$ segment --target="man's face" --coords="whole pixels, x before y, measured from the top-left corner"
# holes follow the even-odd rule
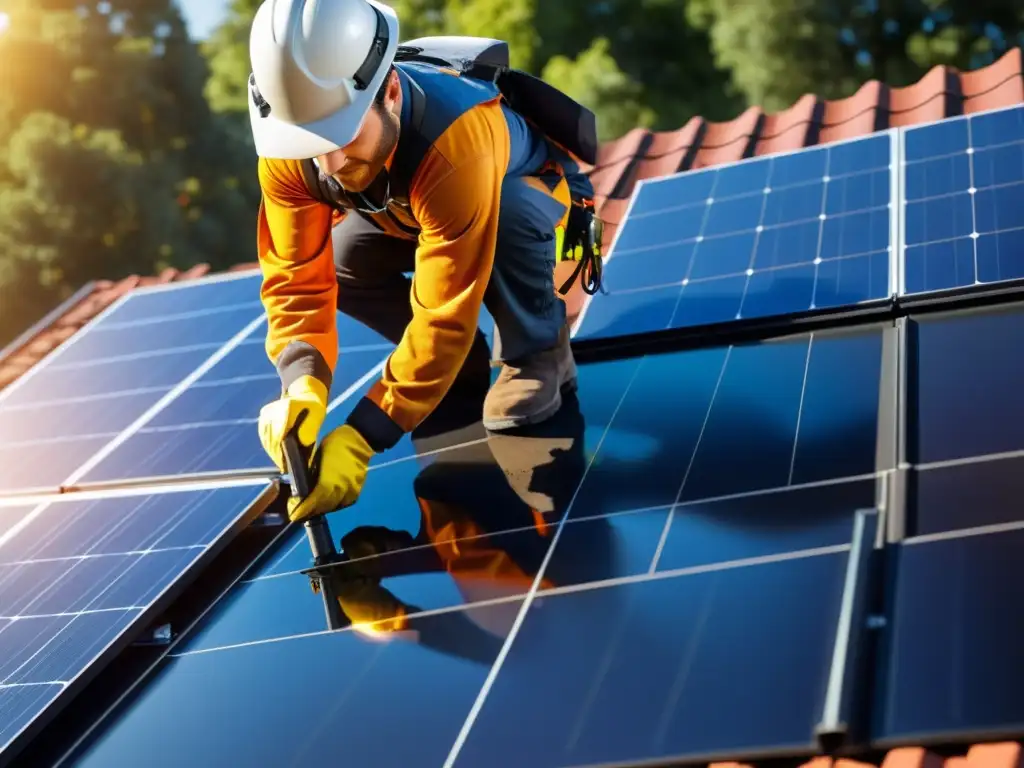
[[[391,73],[383,103],[375,104],[367,115],[359,132],[354,140],[347,145],[317,158],[318,165],[323,172],[332,176],[348,191],[363,192],[377,176],[393,152],[399,137],[400,96],[401,90],[397,74]]]

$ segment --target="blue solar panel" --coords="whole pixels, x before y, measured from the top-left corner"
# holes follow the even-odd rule
[[[198,473],[220,473],[246,470],[276,472],[259,442],[256,426],[260,408],[280,394],[279,378],[265,351],[266,323],[260,321],[247,337],[144,423],[68,479],[69,484],[105,483]],[[376,380],[381,366],[395,345],[358,321],[338,313],[339,357],[331,390],[331,407],[339,411],[325,422],[325,431],[338,426],[354,401],[363,395]],[[488,338],[493,335],[493,321],[485,309],[480,316],[480,327]],[[408,440],[397,450],[389,451],[384,461],[408,454]]]
[[[1019,694],[1019,681],[1024,673],[1024,661],[1020,649],[1020,637],[1024,630],[1024,616],[1018,608],[1024,598],[1024,589],[1020,577],[1020,554],[1024,545],[1024,522],[1019,513],[1015,530],[975,529],[956,536],[908,538],[900,547],[885,682],[886,699],[879,702],[875,737],[906,742],[936,737],[949,741],[998,732],[1018,732],[1024,723],[1024,705]]]
[[[96,320],[0,394],[0,491],[56,488],[122,431],[155,406],[229,340],[259,321],[263,311],[259,299],[259,277],[247,277],[134,292]],[[202,302],[190,291],[198,291]]]
[[[911,396],[907,459],[915,468],[916,511],[913,516],[919,534],[932,534],[974,526],[1010,523],[1022,519],[1014,499],[1020,483],[1022,459],[1018,455],[1024,447],[1024,410],[1016,384],[1024,378],[1024,364],[1018,355],[1006,353],[1024,344],[1024,310],[1017,306],[917,319],[911,323],[911,380],[918,382]]]
[[[133,764],[156,753],[169,764],[217,765],[225,755],[208,747],[211,738],[232,745],[233,759],[250,766],[279,765],[343,749],[347,760],[374,765],[440,765],[461,748],[454,765],[576,765],[782,747],[811,750],[826,691],[856,509],[874,506],[880,468],[877,462],[882,331],[873,329],[800,337],[764,344],[580,366],[580,401],[570,398],[553,421],[514,435],[500,435],[372,469],[358,505],[329,516],[349,563],[336,568],[349,629],[325,633],[322,602],[299,571],[311,562],[303,531],[295,530],[177,647],[143,693],[119,709],[71,765]],[[271,734],[250,727],[261,701],[299,696],[308,706],[287,712]],[[366,621],[393,620],[401,614],[409,625],[385,637],[365,629]],[[415,756],[369,735],[386,726],[416,748]],[[180,703],[199,678],[206,692],[182,714]],[[174,713],[174,733],[160,726]]]
[[[265,350],[266,323],[260,323],[251,334],[97,463],[74,480],[81,483],[102,482],[185,474],[253,470],[276,471],[259,442],[257,424],[260,408],[280,395],[280,379]],[[342,346],[331,391],[332,400],[355,389],[376,369],[393,347],[387,340],[353,320],[338,314],[339,339],[347,340],[349,346]]]
[[[203,312],[215,314],[215,310],[251,305],[255,296],[258,302],[261,277],[256,271],[236,274],[226,274],[200,280],[175,283],[133,292],[125,303],[117,309],[116,317],[107,316],[100,322],[114,321],[121,322],[147,320],[161,322],[176,315]]]
[[[853,141],[765,157],[640,183],[607,262],[603,282],[608,295],[595,295],[583,313],[575,337],[581,340],[844,307],[887,298],[892,294],[891,266],[893,134],[884,133]]]
[[[904,248],[903,293],[913,294],[991,284],[1024,277],[1024,107],[1016,107],[906,129],[904,139],[903,188]]]
[[[269,501],[272,487],[263,481],[203,488],[192,487],[155,493],[147,489],[119,495],[66,495],[42,499],[35,508],[0,505],[0,641],[0,758],[32,722],[74,693],[75,688],[102,665],[104,656],[145,628],[141,623],[164,606],[172,590]]]
[[[1024,716],[1015,682],[1024,671],[1018,640],[1024,628],[1020,612],[1013,608],[1023,599],[1019,576],[1020,551],[1024,540],[1024,516],[1019,501],[1024,491],[1024,410],[1017,385],[1024,376],[1020,355],[1006,353],[1024,344],[1024,307],[1017,305],[910,318],[907,462],[912,468],[907,515],[907,535],[895,556],[895,590],[884,664],[884,685],[877,695],[875,737],[889,739],[955,738],[958,733],[1019,729]]]

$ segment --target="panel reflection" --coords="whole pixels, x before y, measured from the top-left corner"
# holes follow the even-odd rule
[[[355,625],[378,624],[377,629],[401,629],[412,614],[513,597],[528,592],[543,564],[556,529],[574,497],[587,466],[585,419],[577,397],[568,395],[558,415],[543,424],[501,434],[486,434],[484,439],[374,470],[358,506],[331,515],[332,533],[339,539],[342,562],[327,569],[346,618]],[[262,576],[255,578],[232,596],[225,612],[193,638],[190,651],[324,630],[321,602],[300,570],[311,566],[308,546],[297,531],[294,546]],[[645,571],[651,556],[611,556],[624,529],[602,519],[577,525],[560,543],[558,555],[550,561],[543,586],[569,585]],[[652,555],[667,513],[662,510],[644,530],[642,549]],[[416,447],[436,446],[437,434]]]

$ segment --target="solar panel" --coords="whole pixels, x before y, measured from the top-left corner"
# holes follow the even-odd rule
[[[1024,720],[1024,710],[1016,683],[1024,673],[1019,638],[1024,626],[1018,606],[1024,598],[1020,577],[1020,554],[1024,541],[1024,525],[1019,520],[1015,528],[1004,531],[976,529],[955,535],[909,538],[900,547],[889,654],[885,679],[888,698],[879,706],[878,739],[901,741],[932,739],[953,741],[974,736],[987,740],[993,733],[1019,731]]]
[[[259,442],[257,424],[260,408],[280,395],[280,379],[265,350],[266,323],[261,321],[246,338],[143,424],[95,457],[68,481],[83,484],[165,476],[251,470],[272,473],[276,471]],[[372,379],[394,345],[360,323],[338,314],[340,353],[331,390],[332,401],[347,399],[368,379]]]
[[[1016,386],[1024,377],[1024,361],[1008,352],[1024,344],[1024,309],[1018,304],[1000,308],[916,318],[911,321],[911,381],[917,382],[911,394],[907,459],[915,468],[914,485],[918,509],[914,515],[917,534],[930,534],[982,525],[1009,523],[1024,519],[1010,499],[1019,482],[1021,458],[1016,455],[1024,448],[1024,409]]]
[[[350,629],[325,633],[322,604],[300,571],[311,557],[299,531],[261,564],[176,648],[141,696],[126,702],[72,762],[76,766],[132,764],[156,754],[169,765],[210,763],[209,739],[232,744],[239,763],[274,766],[343,749],[352,762],[379,765],[565,765],[783,747],[812,752],[830,675],[857,509],[875,505],[877,464],[884,333],[876,329],[799,336],[778,342],[580,366],[580,401],[568,400],[556,422],[372,469],[359,504],[330,517],[350,562],[337,568]],[[282,711],[279,729],[251,729],[258,702],[271,698],[304,701],[302,711]],[[403,614],[408,626],[384,637],[364,627],[367,620],[393,620]],[[738,454],[737,428],[771,436]],[[179,703],[201,678],[206,693],[183,713]],[[416,756],[379,738],[397,729]],[[160,727],[174,713],[175,730]],[[836,456],[820,456],[826,443]]]
[[[895,290],[894,263],[890,258],[895,209],[891,205],[896,176],[893,170],[895,133],[889,132],[858,139],[640,182],[610,253],[603,281],[607,295],[598,294],[586,305],[574,337],[582,340],[853,306],[890,297]]]
[[[989,285],[1024,278],[1024,106],[978,114],[907,129],[903,138],[904,246],[903,293],[909,295]]]
[[[42,497],[33,508],[0,502],[0,657],[0,758],[6,758],[31,736],[31,728],[49,716],[155,617],[188,579],[271,500],[276,487],[264,481],[237,481],[215,486]]]
[[[259,323],[262,311],[258,295],[258,276],[216,280],[190,287],[151,289],[128,295],[0,394],[0,492],[57,488],[96,452],[167,397],[225,345],[245,335]]]
[[[279,378],[265,351],[266,322],[261,320],[217,361],[159,409],[106,444],[64,481],[69,485],[108,484],[126,480],[139,481],[169,476],[204,475],[245,471],[271,474],[275,472],[259,442],[256,427],[260,408],[280,394]],[[371,387],[394,344],[356,320],[338,312],[339,357],[331,389],[331,409],[359,398]],[[478,322],[487,339],[493,340],[493,319],[484,308]],[[337,426],[349,411],[345,408],[325,423],[325,431]],[[251,292],[258,297],[258,285],[250,285]],[[396,451],[390,451],[387,458],[397,458]]]
[[[1014,682],[1024,670],[1017,640],[1024,626],[1015,607],[1023,597],[1019,576],[1020,551],[1024,541],[1024,515],[1018,502],[1024,492],[1024,412],[1017,386],[1024,376],[1024,364],[1011,351],[1024,342],[1024,307],[1018,304],[992,309],[955,312],[911,319],[907,459],[913,467],[908,513],[908,537],[898,547],[889,645],[885,660],[885,684],[877,704],[876,737],[893,740],[936,738],[955,739],[960,734],[1016,730],[1024,720],[1024,712]]]

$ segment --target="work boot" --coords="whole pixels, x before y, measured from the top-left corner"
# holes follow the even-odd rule
[[[563,326],[556,346],[516,361],[507,361],[502,364],[500,373],[486,396],[483,409],[483,426],[488,430],[494,432],[540,423],[554,415],[562,405],[562,393],[575,391],[577,372],[570,345],[568,326]]]

